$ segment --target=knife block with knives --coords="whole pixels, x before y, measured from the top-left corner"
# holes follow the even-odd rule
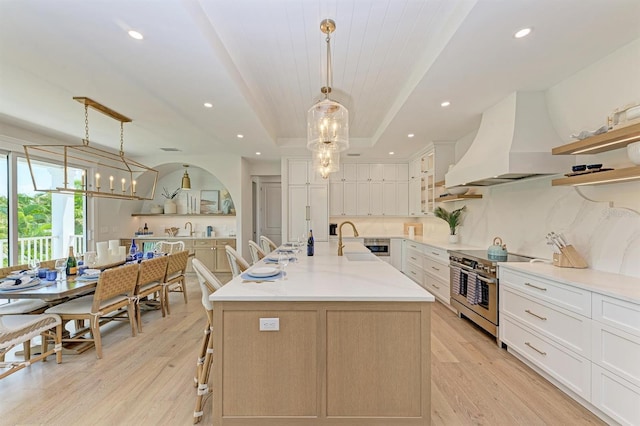
[[[566,240],[562,234],[557,234],[554,232],[550,232],[547,236],[547,240],[559,250],[559,252],[554,252],[553,257],[553,265],[558,267],[575,268],[587,268],[588,264],[585,260],[572,245],[567,244]]]
[[[560,247],[561,253],[553,253],[553,265],[558,267],[573,268],[587,268],[588,265],[584,259],[571,244],[561,248]]]

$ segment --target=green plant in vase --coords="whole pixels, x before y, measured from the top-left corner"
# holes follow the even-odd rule
[[[450,230],[450,234],[449,241],[453,243],[458,241],[457,229],[462,221],[462,213],[466,210],[466,206],[464,206],[451,212],[448,211],[443,208],[438,206],[434,210],[434,214],[436,217],[446,221],[449,226]]]

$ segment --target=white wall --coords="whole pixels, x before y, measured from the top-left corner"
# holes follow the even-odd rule
[[[553,251],[546,243],[545,236],[549,231],[562,232],[584,257],[593,269],[640,277],[640,182],[634,182],[585,187],[579,190],[569,187],[551,187],[551,177],[495,186],[484,189],[483,200],[469,200],[445,206],[450,210],[466,204],[468,210],[460,231],[462,242],[488,248],[494,236],[500,236],[508,246],[508,251],[550,259]],[[616,108],[631,103],[640,103],[640,38],[547,90],[547,103],[554,127],[563,140],[571,141],[570,134],[595,129],[606,123],[606,117]],[[626,150],[622,149],[607,153],[576,157],[576,164],[603,163],[605,167],[624,167],[632,165],[626,156]],[[456,157],[461,156],[470,139],[466,137],[457,142]],[[431,223],[435,218],[423,218],[424,223]],[[583,193],[591,202],[580,196],[579,191]]]

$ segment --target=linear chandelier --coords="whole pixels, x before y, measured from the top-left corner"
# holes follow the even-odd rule
[[[123,144],[124,136],[124,123],[133,120],[87,97],[74,97],[73,99],[83,104],[85,111],[85,137],[80,145],[28,145],[24,146],[26,156],[35,191],[85,195],[90,197],[111,198],[126,200],[153,200],[159,172],[125,156]],[[89,107],[94,109],[120,122],[120,150],[118,154],[90,146],[89,131]],[[49,161],[63,165],[63,173],[61,180],[46,176],[36,171],[38,159]],[[149,197],[140,196],[137,191],[135,178],[143,178],[146,182],[152,178],[151,192]]]
[[[313,152],[313,167],[326,179],[330,173],[339,171],[340,152],[347,150],[349,145],[348,109],[328,97],[331,92],[332,76],[332,64],[331,59],[330,36],[335,30],[336,24],[332,19],[325,19],[320,24],[320,29],[326,36],[327,56],[326,85],[321,88],[324,98],[312,106],[307,112],[307,148]]]

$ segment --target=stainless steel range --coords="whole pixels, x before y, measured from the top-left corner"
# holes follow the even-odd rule
[[[528,262],[531,258],[510,253],[505,260],[495,260],[489,259],[486,250],[450,250],[450,275],[451,281],[450,300],[451,306],[457,310],[459,317],[466,317],[497,338],[499,322],[498,309],[498,262]]]

